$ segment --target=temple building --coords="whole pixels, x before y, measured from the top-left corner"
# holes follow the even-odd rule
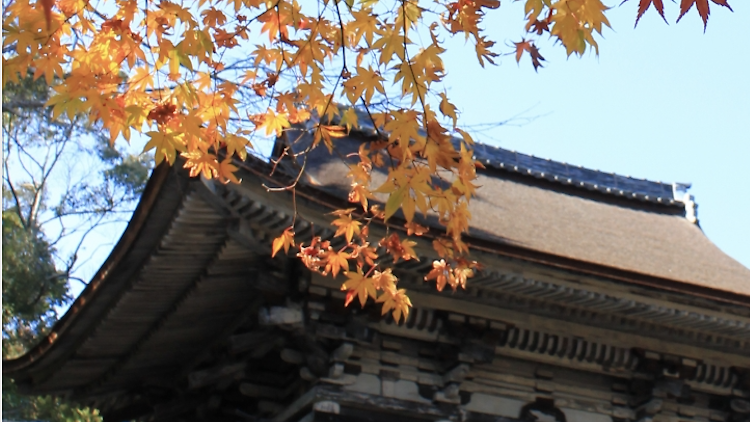
[[[750,422],[750,271],[720,251],[700,230],[694,202],[683,185],[647,181],[592,170],[478,144],[474,154],[487,167],[479,171],[478,196],[471,201],[472,227],[465,240],[484,269],[463,290],[439,292],[423,279],[435,257],[427,234],[415,248],[422,259],[394,267],[414,306],[406,323],[380,316],[380,305],[345,307],[339,281],[308,272],[292,254],[271,258],[271,241],[292,223],[293,209],[299,213],[294,225],[299,239],[332,236],[329,212],[349,205],[346,155],[374,135],[365,129],[337,141],[343,153],[331,157],[323,147],[310,152],[297,194],[270,192],[263,186],[286,186],[302,164],[287,160],[272,172],[272,164],[251,157],[239,164],[242,183],[225,185],[217,181],[188,177],[180,165],[157,167],[124,234],[100,270],[47,337],[23,357],[3,363],[3,373],[15,379],[23,393],[59,395],[100,409],[106,421],[398,422]],[[300,152],[311,139],[298,128],[276,143]],[[372,224],[371,234],[385,233],[385,226]]]

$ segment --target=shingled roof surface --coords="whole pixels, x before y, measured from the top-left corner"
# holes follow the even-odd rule
[[[476,184],[480,186],[477,197],[470,202],[472,217],[470,234],[477,239],[501,245],[506,245],[623,271],[671,280],[693,286],[750,296],[750,271],[723,252],[707,238],[698,225],[685,218],[685,203],[673,197],[673,185],[628,177],[592,170],[479,144],[475,148],[475,157],[488,168],[480,172]],[[375,129],[365,127],[361,134],[340,140],[337,145],[340,155],[333,157],[324,149],[315,149],[307,161],[305,170],[309,183],[334,195],[343,196],[348,192],[347,164],[339,157],[354,153],[365,139],[372,139]],[[286,134],[297,152],[308,145],[311,139],[303,130]],[[380,173],[373,176],[375,186],[384,181],[385,174]],[[686,185],[677,184],[679,190]]]

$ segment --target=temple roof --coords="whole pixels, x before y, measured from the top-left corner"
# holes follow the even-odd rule
[[[476,185],[481,187],[470,203],[472,218],[470,232],[476,246],[484,241],[496,246],[506,246],[554,257],[570,259],[572,266],[590,264],[606,268],[670,280],[689,286],[750,296],[750,270],[727,255],[711,242],[691,217],[693,202],[686,197],[674,198],[674,192],[684,193],[686,184],[668,184],[605,173],[480,144],[475,146],[475,157],[488,168],[484,171],[479,170]],[[339,157],[353,157],[361,142],[372,137],[372,130],[340,139],[337,145],[339,155],[332,158],[325,149],[314,149],[305,163],[305,173],[310,184],[337,197],[345,197],[349,189],[348,163]],[[294,151],[302,151],[311,141],[311,134],[298,128],[287,133]],[[376,168],[373,177],[375,187],[385,180],[385,175]],[[436,226],[437,222],[428,215],[428,224]],[[299,165],[288,168],[293,173]]]
[[[475,158],[488,167],[547,180],[552,182],[621,197],[660,204],[682,206],[683,196],[676,197],[686,189],[690,184],[678,183],[673,184],[634,178],[590,169],[548,159],[541,158],[483,144],[477,144],[474,150]]]
[[[135,408],[141,394],[157,394],[165,379],[194,381],[191,375],[203,356],[266,303],[282,303],[298,289],[289,273],[296,271],[290,262],[270,259],[270,240],[295,221],[298,236],[331,235],[325,214],[348,204],[347,164],[340,158],[357,149],[365,139],[356,135],[338,140],[341,155],[331,156],[321,147],[310,153],[294,204],[290,192],[270,193],[260,184],[286,186],[294,177],[298,163],[286,162],[270,177],[272,166],[254,157],[238,164],[243,184],[225,186],[213,181],[188,178],[184,169],[159,166],[154,172],[129,225],[107,261],[48,336],[25,356],[3,363],[3,373],[12,376],[26,392],[64,394],[107,408]],[[747,344],[730,339],[750,337],[750,271],[720,251],[686,215],[678,201],[651,201],[651,196],[670,185],[624,178],[580,169],[564,174],[579,184],[558,181],[565,165],[488,147],[479,147],[478,158],[497,157],[487,169],[479,172],[479,195],[471,201],[472,227],[466,241],[480,260],[497,257],[541,269],[554,282],[522,281],[511,290],[507,283],[516,283],[517,275],[503,277],[490,268],[478,287],[536,295],[551,304],[550,313],[568,306],[596,306],[621,318],[652,318],[653,314],[685,329],[673,332],[676,343],[664,343],[667,349],[694,342],[692,333],[721,333],[729,338],[714,346],[717,361],[730,361],[723,352]],[[582,187],[579,182],[600,186],[599,180],[610,180],[637,197]],[[578,276],[605,281],[615,287],[594,294]],[[656,308],[650,296],[667,294],[676,307]],[[290,131],[290,139],[300,138],[293,148],[303,148],[310,136]],[[253,345],[268,342],[262,329],[252,336]],[[412,291],[428,288],[421,281],[409,287]],[[437,226],[434,216],[428,215],[423,223]],[[301,218],[291,218],[295,207]],[[562,273],[564,284],[555,284]]]
[[[636,178],[585,168],[579,165],[575,165],[543,158],[485,144],[474,144],[474,157],[486,167],[498,170],[537,178],[564,185],[603,193],[623,198],[681,207],[686,190],[690,187],[690,183],[667,183]],[[367,139],[373,139],[382,133],[373,126],[368,115],[360,110],[357,110],[359,126],[353,133],[354,137],[360,136]],[[459,138],[454,138],[453,142],[458,147]]]

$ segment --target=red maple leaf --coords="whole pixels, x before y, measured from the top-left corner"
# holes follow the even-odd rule
[[[520,60],[525,50],[527,52],[531,44],[531,42],[524,39],[523,38],[521,42],[515,42],[516,54],[516,59],[517,63],[521,61]]]
[[[544,19],[540,21],[540,20],[535,19],[530,28],[529,27],[529,32],[535,32],[539,35],[542,35],[544,31],[549,32],[549,23],[550,23],[549,19]],[[655,1],[661,2],[661,0],[657,0]],[[643,0],[641,1],[647,1]]]
[[[707,22],[710,12],[709,4],[708,0],[681,0],[680,9],[680,14],[677,20],[678,23],[682,17],[692,8],[693,4],[695,4],[699,14],[704,22],[704,32],[707,26]],[[727,0],[710,0],[715,4],[726,7],[733,11],[731,7],[727,2]]]
[[[649,8],[653,4],[655,8],[665,22],[668,23],[665,17],[664,13],[664,9],[663,0],[640,0],[638,10],[636,21],[634,27],[637,26],[640,19],[643,15]]]
[[[516,50],[515,54],[517,62],[519,62],[524,52],[528,52],[531,58],[535,71],[540,67],[542,67],[541,62],[545,60],[543,56],[539,53],[539,49],[530,41],[524,39],[520,42],[514,42]]]

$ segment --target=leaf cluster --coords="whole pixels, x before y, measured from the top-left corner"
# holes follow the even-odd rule
[[[301,3],[296,0],[199,0],[192,2],[119,0],[101,8],[83,0],[15,0],[3,11],[3,85],[18,84],[29,76],[53,86],[54,92],[44,103],[53,120],[73,121],[80,115],[107,133],[110,144],[141,134],[147,139],[145,151],[153,151],[155,162],[181,162],[193,175],[239,184],[236,171],[254,145],[265,137],[285,138],[290,126],[304,126],[315,141],[293,157],[303,162],[293,183],[276,191],[293,192],[304,171],[304,155],[321,146],[338,155],[337,142],[365,122],[376,130],[378,139],[360,150],[349,174],[352,181],[349,199],[362,207],[358,214],[345,210],[333,220],[337,237],[346,244],[343,251],[314,238],[300,255],[309,268],[331,274],[357,267],[347,285],[360,297],[372,297],[372,286],[379,286],[368,274],[372,270],[360,267],[355,248],[377,243],[368,239],[366,228],[374,218],[389,222],[396,215],[408,225],[429,214],[436,217],[445,231],[435,235],[434,254],[439,258],[430,277],[440,285],[463,286],[476,266],[463,258],[469,247],[461,240],[470,223],[469,201],[476,193],[476,170],[470,134],[460,128],[458,107],[449,100],[445,84],[445,38],[460,37],[472,45],[479,65],[495,64],[503,52],[482,30],[487,17],[500,11],[499,0],[322,0]],[[603,0],[524,0],[526,38],[513,44],[516,61],[528,53],[536,70],[544,60],[535,41],[546,33],[571,55],[599,50],[598,38],[609,24]],[[104,175],[133,194],[142,177],[123,161],[121,167]],[[694,4],[705,24],[709,13],[709,0],[681,0],[680,19]],[[273,254],[290,249],[295,243],[292,226],[272,243]],[[662,0],[639,0],[638,19],[652,4],[663,15]],[[403,300],[397,305],[387,301],[385,307],[406,315]],[[386,173],[385,181],[372,179],[373,171]],[[382,207],[373,213],[372,200],[382,202]],[[729,7],[727,0],[711,0],[714,4]],[[395,298],[399,290],[384,289]]]

